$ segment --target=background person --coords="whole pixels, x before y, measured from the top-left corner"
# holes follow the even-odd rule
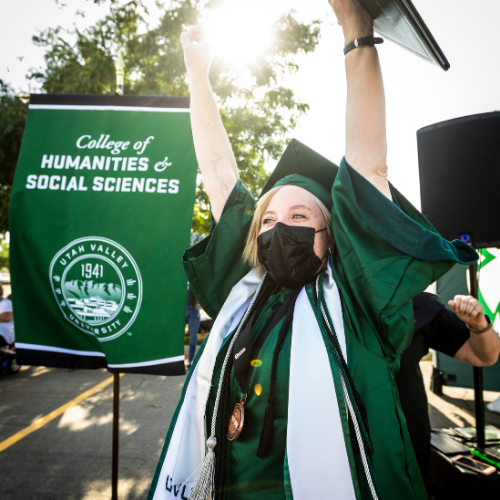
[[[415,330],[412,341],[401,357],[401,366],[396,378],[401,403],[412,443],[424,482],[427,476],[430,454],[431,427],[429,418],[427,398],[419,362],[432,349],[474,366],[480,367],[493,365],[498,359],[500,351],[500,339],[479,301],[470,296],[458,295],[448,302],[454,313],[439,302],[435,294],[422,292],[413,299]]]
[[[187,368],[190,368],[196,352],[198,333],[201,320],[199,307],[194,294],[189,283],[188,282],[187,289],[186,323],[188,324],[189,334],[189,354]]]
[[[10,297],[6,298],[3,297],[3,293],[4,291],[2,285],[0,285],[0,347],[9,346],[15,342],[14,324],[12,302]]]
[[[186,324],[188,325],[189,339],[189,351],[187,368],[190,368],[196,352],[199,328],[201,320],[199,307],[195,296],[188,281],[187,288]],[[198,233],[193,233],[191,237],[191,246],[195,245],[203,239],[203,236]]]

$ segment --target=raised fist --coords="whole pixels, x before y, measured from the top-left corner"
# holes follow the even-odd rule
[[[184,52],[184,58],[189,78],[192,82],[204,78],[208,78],[210,68],[213,57],[213,45],[208,38],[206,27],[202,25],[199,25],[189,28],[181,34],[180,40],[182,44]]]
[[[328,0],[337,18],[338,23],[341,25],[346,36],[359,37],[368,36],[373,34],[373,20],[371,16],[361,4],[359,0]]]
[[[484,314],[483,306],[480,304],[478,300],[470,296],[456,295],[452,301],[451,299],[448,303],[460,319],[473,328],[477,330],[483,330],[488,324]]]

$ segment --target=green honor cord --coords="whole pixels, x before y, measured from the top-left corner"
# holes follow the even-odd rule
[[[472,447],[471,452],[471,453],[479,458],[492,465],[498,468],[500,468],[500,462],[489,457],[483,452]]]

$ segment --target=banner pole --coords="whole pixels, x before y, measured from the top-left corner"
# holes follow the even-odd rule
[[[479,367],[473,367],[474,393],[475,414],[476,422],[476,437],[477,447],[480,449],[484,449],[485,443],[485,415],[484,406],[483,383],[483,369]],[[477,263],[469,265],[469,278],[471,294],[474,298],[478,299],[479,289],[477,275]]]
[[[112,500],[118,500],[118,464],[119,442],[119,404],[120,382],[120,374],[116,372],[113,376],[113,426],[112,449]]]
[[[118,471],[119,449],[119,404],[120,382],[120,374],[115,372],[113,383],[113,426],[112,449],[112,500],[118,500]],[[118,51],[117,60],[115,64],[116,72],[116,95],[123,95],[124,75],[124,67],[125,67],[121,53],[121,51]]]
[[[123,95],[124,77],[124,69],[125,67],[122,56],[121,51],[118,51],[117,58],[115,65],[116,71],[116,88],[115,95]]]

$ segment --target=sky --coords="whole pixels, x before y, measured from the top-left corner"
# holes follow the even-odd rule
[[[425,126],[448,119],[500,109],[500,61],[497,36],[500,5],[499,0],[412,0],[450,62],[452,68],[447,72],[421,59],[388,41],[378,46],[384,78],[387,109],[388,161],[390,180],[414,205],[420,208],[416,131]],[[300,100],[309,104],[310,110],[300,121],[292,136],[338,163],[344,152],[344,121],[346,88],[344,71],[343,36],[326,0],[275,0],[260,3],[267,16],[294,8],[303,19],[323,19],[321,40],[315,52],[299,57],[299,72],[288,77],[284,83],[293,89]],[[108,7],[95,5],[92,1],[60,0],[59,7],[54,0],[0,0],[0,77],[11,84],[16,90],[37,91],[25,78],[30,68],[43,67],[43,49],[33,45],[31,38],[37,31],[56,26],[85,28],[106,14]],[[151,22],[154,22],[155,9],[151,0],[152,10]],[[78,11],[85,13],[85,17],[78,15]]]

